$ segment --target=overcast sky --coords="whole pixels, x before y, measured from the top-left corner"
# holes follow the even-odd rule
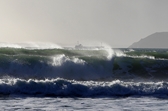
[[[133,43],[153,33],[158,32],[168,31],[168,0],[0,0],[0,42],[20,43],[21,42],[50,42],[68,46],[77,44],[77,40],[84,45],[99,44],[102,42],[106,43],[114,47],[127,47]]]

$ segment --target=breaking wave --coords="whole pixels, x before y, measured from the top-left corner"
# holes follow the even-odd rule
[[[168,60],[166,55],[168,54],[167,50],[158,50],[152,51],[155,49],[146,50],[148,49],[136,49],[132,50],[126,49],[118,49],[110,50],[110,48],[106,49],[94,50],[79,50],[57,49],[36,49],[14,48],[0,48],[0,77],[7,76],[18,78],[27,79],[43,79],[47,78],[50,79],[61,78],[75,80],[93,80],[106,81],[118,79],[123,80],[131,79],[166,80],[168,76]]]
[[[6,76],[7,75],[8,76],[27,79],[32,78],[40,79],[43,78],[55,78],[59,77],[67,79],[88,80],[96,80],[111,77],[112,71],[112,57],[110,60],[109,54],[110,53],[105,50],[77,50],[55,49],[30,49],[32,50],[20,48],[22,49],[14,48],[0,48],[0,77]]]
[[[95,50],[89,49],[85,50],[65,48],[27,48],[23,47],[19,48],[13,47],[0,47],[0,95],[24,95],[41,96],[64,97],[98,97],[121,96],[125,96],[140,95],[144,96],[163,95],[167,96],[168,92],[168,85],[167,81],[168,75],[168,49],[112,49],[108,47],[102,48]]]

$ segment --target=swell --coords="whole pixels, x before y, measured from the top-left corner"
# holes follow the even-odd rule
[[[113,65],[113,74],[114,78],[121,79],[138,79],[163,80],[167,80],[168,76],[168,58],[167,60],[168,50],[166,49],[120,49],[120,51],[117,50],[115,51],[117,56],[115,57]]]
[[[146,79],[161,80],[167,80],[168,76],[168,60],[153,59],[145,58],[141,58],[123,57],[117,57],[114,59],[113,68],[113,76],[118,79],[120,78],[121,79],[129,79],[133,78],[132,79],[137,77]]]

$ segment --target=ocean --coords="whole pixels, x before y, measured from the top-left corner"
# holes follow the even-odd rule
[[[100,110],[118,111],[122,110],[127,111],[135,110],[139,111],[144,110],[148,111],[159,110],[167,110],[168,98],[168,49],[137,49],[123,48],[113,49],[110,47],[100,47],[76,49],[74,48],[48,47],[20,47],[12,45],[0,47],[0,110],[16,110],[20,111],[25,110],[36,110],[40,111],[47,110],[61,110],[65,111],[76,110]]]

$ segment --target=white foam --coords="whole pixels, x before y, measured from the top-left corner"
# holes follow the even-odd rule
[[[137,58],[146,58],[155,60],[155,57],[154,56],[142,55],[137,56],[135,55],[131,56],[133,55],[128,55],[123,52],[124,51],[119,50],[115,50],[114,53],[115,56],[120,57],[124,57]]]
[[[131,56],[127,55],[126,57],[137,58],[146,58],[155,60],[155,57],[153,56],[142,55],[138,56]]]
[[[57,55],[51,58],[53,59],[52,65],[55,66],[60,66],[65,63],[67,62],[71,62],[75,64],[83,64],[86,62],[81,59],[77,58],[74,57],[70,59],[69,57],[64,55],[65,54],[59,54],[61,55]]]

